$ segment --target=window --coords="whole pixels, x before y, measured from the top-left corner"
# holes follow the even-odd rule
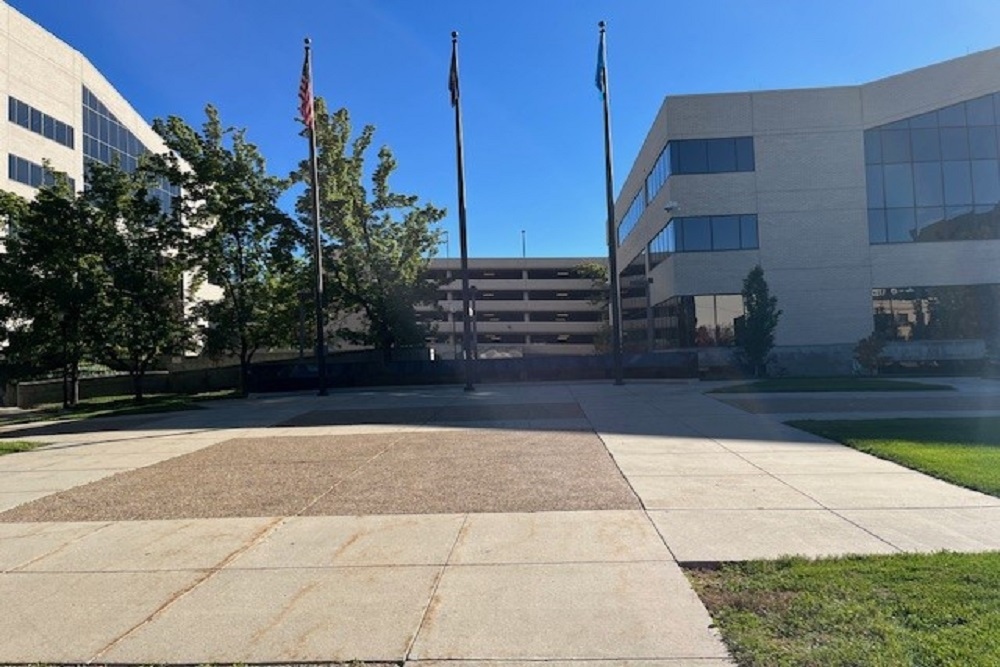
[[[43,166],[12,154],[8,154],[8,175],[9,179],[37,188],[43,185],[52,185],[55,181],[54,174],[45,170]],[[76,190],[74,178],[67,178],[71,189]]]
[[[753,171],[755,167],[752,137],[685,140],[677,140],[670,142],[669,146],[672,146],[670,174],[702,174]]]
[[[864,133],[869,230],[870,244],[982,239],[1000,239],[1000,135],[996,105],[999,96],[988,95],[868,130]]]
[[[654,348],[661,349],[699,347],[726,347],[736,345],[736,330],[744,315],[743,299],[739,294],[676,296],[671,298],[653,308],[653,326]]]
[[[673,218],[649,244],[647,249],[649,254],[651,267],[661,263],[670,253],[679,252],[718,251],[748,249],[755,249],[759,247],[757,228],[757,217],[754,213],[741,215],[729,215]]]
[[[628,236],[635,227],[645,209],[644,193],[641,190],[633,199],[629,207],[618,226],[618,244],[620,245]]]
[[[74,148],[73,141],[72,128],[64,123],[13,97],[9,97],[8,104],[8,117],[9,121],[29,130],[70,148]]]
[[[950,286],[878,288],[872,291],[874,330],[888,340],[914,341],[929,340],[993,340],[1000,334],[1000,285],[992,284]]]

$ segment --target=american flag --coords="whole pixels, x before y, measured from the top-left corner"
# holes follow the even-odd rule
[[[306,52],[299,89],[299,112],[302,120],[306,127],[312,130],[314,121],[313,106],[313,92],[311,78],[310,50],[307,45]]]
[[[457,43],[455,40],[456,35],[453,33],[453,46],[449,76],[449,87],[451,106],[456,107],[459,102],[459,81],[457,51]]]

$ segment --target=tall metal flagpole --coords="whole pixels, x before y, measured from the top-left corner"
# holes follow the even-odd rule
[[[322,262],[322,240],[320,226],[320,198],[315,130],[314,101],[312,82],[311,43],[310,38],[305,38],[305,57],[299,94],[300,98],[300,113],[307,128],[309,138],[312,196],[313,238],[313,257],[315,272],[316,353],[318,369],[319,397],[328,395],[326,379],[326,354],[324,316],[324,286]]]
[[[473,383],[472,332],[471,321],[475,316],[470,303],[465,194],[463,137],[459,85],[458,54],[458,32],[452,31],[452,51],[449,78],[449,88],[451,104],[455,111],[455,126],[457,161],[458,199],[463,311],[463,349],[464,359],[465,391],[474,391]]]
[[[596,80],[596,85],[602,94],[603,108],[606,186],[607,225],[608,261],[609,262],[613,369],[615,385],[623,385],[621,318],[619,279],[617,267],[613,180],[611,129],[610,122],[610,98],[606,60],[605,32],[606,26],[605,21],[599,21],[600,36]]]

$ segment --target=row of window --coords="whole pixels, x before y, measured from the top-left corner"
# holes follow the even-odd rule
[[[888,340],[912,341],[929,340],[995,340],[1000,334],[1000,284],[929,287],[880,288],[872,290],[874,324],[875,332]]]
[[[995,126],[933,128],[909,130],[867,130],[864,135],[866,164],[887,164],[949,160],[994,159],[998,157],[998,132]]]
[[[757,217],[755,214],[727,215],[686,217],[674,217],[649,244],[648,249],[651,267],[657,265],[671,253],[755,249],[759,247]]]
[[[671,175],[710,174],[755,171],[755,163],[753,137],[748,136],[710,139],[675,140],[668,143],[661,152],[646,178],[641,189],[635,196],[618,225],[617,237],[619,246],[635,227],[645,208],[656,196]]]
[[[536,280],[551,280],[584,279],[588,277],[581,276],[575,268],[567,268],[563,269],[529,269],[525,271],[521,269],[469,269],[469,280],[519,280],[523,279]],[[427,274],[429,279],[443,282],[461,279],[461,270],[431,269]]]
[[[595,341],[595,336],[584,334],[533,334],[530,338],[530,344],[553,344],[562,345],[571,344],[592,345]],[[479,345],[528,344],[528,336],[517,334],[478,334],[475,341]],[[433,343],[459,345],[461,341],[461,333],[453,337],[439,333],[435,336],[428,337],[427,342]]]
[[[50,186],[55,183],[55,177],[53,173],[47,170],[41,165],[12,154],[8,154],[8,175],[9,179],[37,188],[45,185]],[[76,187],[74,178],[68,178],[70,188],[75,191]]]
[[[742,323],[745,312],[742,297],[738,294],[675,296],[653,307],[653,339],[654,349],[665,349],[699,347],[720,347],[736,345],[737,332]]]
[[[70,125],[56,119],[13,97],[9,97],[8,112],[9,121],[69,148],[74,148],[74,128]]]

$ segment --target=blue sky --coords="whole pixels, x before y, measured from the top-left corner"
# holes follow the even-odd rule
[[[275,174],[285,175],[308,151],[295,120],[303,36],[313,39],[315,91],[335,107],[347,106],[356,126],[376,125],[376,147],[389,144],[400,163],[393,186],[449,209],[441,228],[450,232],[450,256],[458,256],[453,118],[446,87],[452,29],[460,32],[470,255],[475,256],[521,256],[521,230],[525,230],[529,257],[606,255],[601,99],[594,85],[598,20],[607,20],[616,190],[620,187],[665,95],[856,84],[1000,45],[1000,4],[994,0],[701,0],[503,0],[332,0],[294,3],[257,0],[8,0],[11,5],[83,53],[146,119],[176,114],[199,126],[206,102],[217,105],[226,124],[245,127]]]

